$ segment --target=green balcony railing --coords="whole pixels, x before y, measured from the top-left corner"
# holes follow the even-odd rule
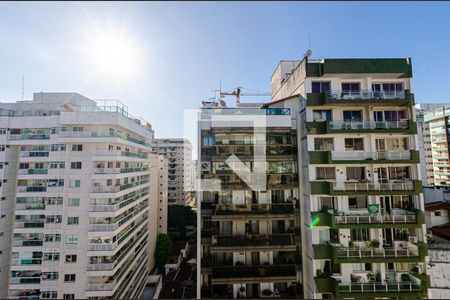
[[[392,181],[380,183],[374,182],[339,182],[317,181],[311,182],[311,194],[318,194],[337,195],[335,196],[344,195],[415,195],[421,193],[423,190],[421,181],[417,180],[399,180],[397,181]]]

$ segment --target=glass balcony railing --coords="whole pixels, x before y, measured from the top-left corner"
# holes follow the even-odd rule
[[[208,108],[201,109],[202,118],[208,118],[214,115],[290,115],[290,108],[268,108],[264,109],[258,108],[216,108],[212,109]]]
[[[33,175],[48,174],[48,169],[41,168],[43,169],[19,169],[19,172],[17,172],[21,175]]]
[[[142,172],[147,171],[150,169],[147,167],[142,167],[138,168],[96,168],[94,171],[95,174],[118,174],[125,173]]]
[[[33,151],[34,150],[30,151],[21,151],[20,154],[21,157],[48,157],[49,155],[49,151],[47,150],[39,150]]]
[[[349,130],[372,129],[372,130],[377,129],[408,129],[410,124],[408,120],[402,120],[398,121],[379,121],[381,122],[373,121],[329,121],[330,129],[335,130],[340,130],[345,129]]]
[[[12,283],[10,284],[40,284],[41,280],[40,276],[38,277],[12,277],[10,282]]]
[[[88,283],[87,286],[86,290],[89,291],[109,291],[113,290],[116,285],[116,280],[112,281],[114,282],[104,283]]]
[[[333,190],[338,191],[414,191],[414,181],[408,180],[398,181],[391,181],[383,183],[379,183],[367,182],[368,183],[360,182],[333,182]]]
[[[402,214],[347,214],[343,213],[334,215],[334,219],[336,224],[400,224],[417,223],[417,213],[410,213],[406,212]]]
[[[34,134],[30,133],[31,134],[10,134],[9,136],[9,140],[43,140],[50,139],[50,134],[37,134],[39,133]]]
[[[45,186],[18,186],[17,189],[18,192],[45,192],[47,191],[47,187]]]
[[[332,160],[365,160],[369,159],[376,160],[411,160],[411,150],[390,150],[388,151],[377,151],[373,152],[369,151],[331,151]]]
[[[95,193],[115,193],[128,189],[144,184],[149,182],[147,178],[144,180],[138,181],[136,182],[119,185],[111,186],[94,186],[92,192]]]
[[[405,91],[349,91],[336,90],[328,92],[327,96],[333,99],[340,100],[365,99],[405,99]]]

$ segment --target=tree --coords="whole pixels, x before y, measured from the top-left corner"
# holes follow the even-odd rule
[[[172,251],[172,242],[170,237],[166,234],[159,234],[158,238],[157,239],[155,251],[155,262],[156,266],[159,270],[160,273],[164,273],[164,266],[167,262],[169,256]]]
[[[186,226],[193,225],[196,223],[196,214],[190,207],[181,205],[170,205],[168,208],[168,228],[176,228],[182,238],[186,235]]]

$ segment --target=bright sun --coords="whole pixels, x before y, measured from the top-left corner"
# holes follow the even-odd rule
[[[109,30],[103,31],[98,28],[95,30],[88,32],[86,42],[83,46],[85,50],[89,66],[96,73],[104,79],[120,80],[120,81],[133,79],[139,71],[143,55],[140,48],[133,37],[122,30]]]

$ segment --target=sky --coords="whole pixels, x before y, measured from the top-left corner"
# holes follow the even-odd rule
[[[13,102],[22,99],[22,76],[25,76],[24,99],[31,99],[33,92],[77,92],[91,99],[118,99],[128,105],[130,114],[143,117],[152,124],[157,138],[168,137],[181,137],[183,133],[183,109],[199,108],[201,101],[214,96],[214,89],[232,90],[236,87],[243,87],[250,91],[270,92],[270,76],[281,59],[300,59],[308,48],[312,48],[312,58],[390,57],[412,57],[416,102],[450,102],[449,92],[441,87],[450,85],[450,2],[423,2],[177,2],[16,2],[0,2],[0,102]],[[259,101],[258,97],[248,97],[248,101]],[[234,103],[234,98],[227,98],[228,103]]]

